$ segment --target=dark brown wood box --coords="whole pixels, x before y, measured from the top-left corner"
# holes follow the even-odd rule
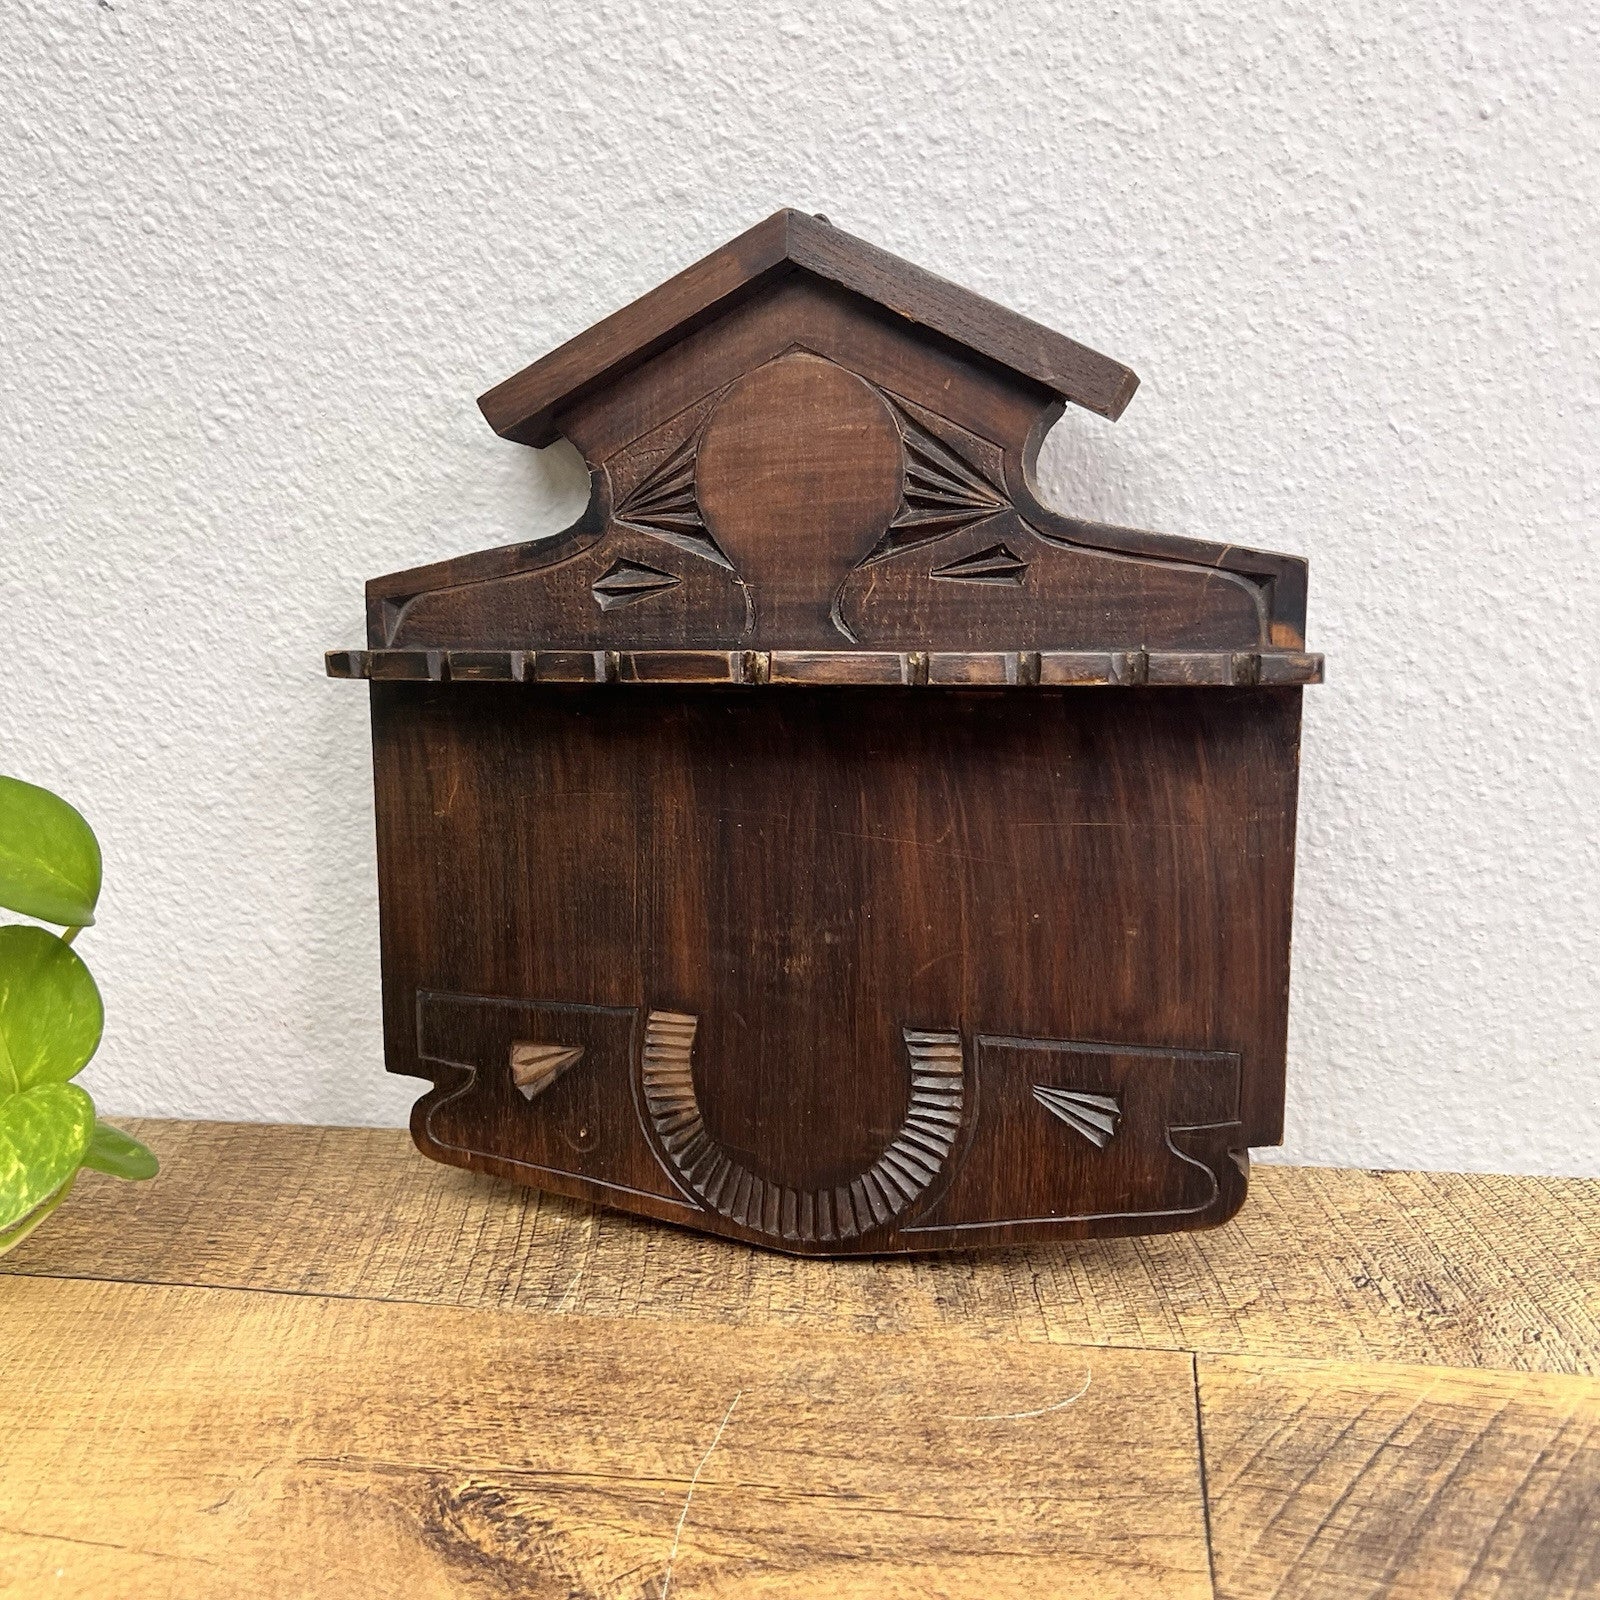
[[[780,213],[483,396],[481,407],[498,434],[535,447],[568,437],[590,464],[590,505],[567,533],[371,582],[368,649],[330,653],[331,675],[371,680],[387,1067],[433,1082],[412,1115],[417,1145],[436,1159],[758,1244],[809,1254],[897,1252],[1214,1226],[1244,1201],[1250,1148],[1281,1141],[1301,685],[1321,680],[1321,658],[1304,653],[1306,567],[1302,559],[1085,522],[1042,506],[1031,473],[1040,440],[1068,401],[1115,419],[1138,382],[1127,368],[800,213]]]

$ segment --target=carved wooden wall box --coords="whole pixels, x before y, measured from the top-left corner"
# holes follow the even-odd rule
[[[1250,1148],[1281,1141],[1301,686],[1320,681],[1321,658],[1304,652],[1306,564],[1298,558],[1085,522],[1041,505],[1032,478],[1038,443],[1069,401],[1114,420],[1138,382],[1126,367],[808,217],[782,211],[492,390],[479,403],[497,434],[534,447],[567,437],[589,462],[592,498],[567,533],[377,579],[368,585],[368,648],[329,654],[330,675],[370,680],[388,1070],[432,1080],[412,1115],[417,1145],[436,1159],[764,1246],[806,1254],[901,1252],[1215,1226],[1243,1203]]]

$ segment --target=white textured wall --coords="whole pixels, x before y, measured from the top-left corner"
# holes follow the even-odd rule
[[[1287,1153],[1299,1160],[1600,1173],[1596,661],[1599,353],[1600,44],[1593,0],[1522,6],[1477,0],[1156,6],[789,0],[555,6],[0,0],[0,768],[64,789],[97,825],[108,861],[102,924],[80,941],[108,998],[108,1040],[84,1080],[111,1111],[327,1121],[400,1121],[416,1085],[381,1073],[365,694],[321,677],[322,649],[358,640],[365,577],[562,526],[580,506],[583,476],[564,445],[543,456],[495,440],[473,406],[479,391],[785,202],[836,222],[1130,362],[1145,384],[1120,425],[1069,416],[1045,451],[1044,482],[1063,509],[1311,556],[1311,645],[1329,653],[1330,684],[1308,692]]]

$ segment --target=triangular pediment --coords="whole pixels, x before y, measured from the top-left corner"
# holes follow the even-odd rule
[[[832,226],[823,218],[785,208],[480,396],[479,406],[497,434],[517,442],[541,447],[555,441],[557,413],[618,381],[647,360],[791,274],[802,273],[851,293],[995,366],[1037,384],[1061,399],[1115,420],[1139,385],[1137,375],[1117,361]]]

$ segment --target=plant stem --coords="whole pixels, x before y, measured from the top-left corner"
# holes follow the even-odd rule
[[[72,944],[78,934],[82,930],[81,926],[75,926],[64,929],[60,937],[63,942],[69,945]]]

